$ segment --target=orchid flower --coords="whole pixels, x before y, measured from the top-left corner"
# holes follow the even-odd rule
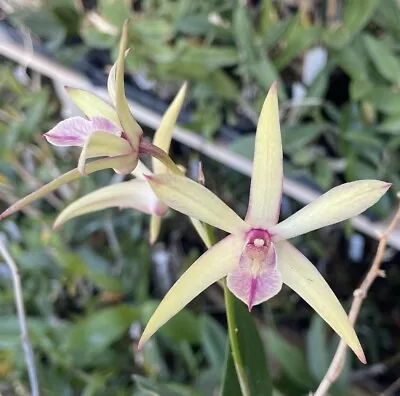
[[[56,146],[75,146],[82,147],[78,165],[78,169],[81,173],[85,173],[86,158],[103,157],[121,157],[121,165],[115,168],[116,172],[124,174],[129,173],[137,166],[140,140],[143,133],[141,128],[134,119],[130,111],[124,91],[124,61],[127,44],[127,21],[124,25],[120,44],[119,55],[109,74],[108,81],[108,91],[114,105],[113,107],[98,97],[85,90],[67,88],[67,92],[78,107],[84,112],[88,119],[81,117],[73,117],[62,121],[44,135],[48,142]],[[124,160],[128,158],[128,163]]]
[[[150,228],[150,242],[154,243],[158,237],[160,229],[162,216],[166,214],[168,207],[160,201],[151,188],[144,175],[152,176],[153,172],[149,169],[140,161],[138,165],[132,173],[136,178],[132,180],[107,186],[97,190],[75,201],[68,206],[60,213],[53,226],[57,227],[69,220],[78,216],[100,210],[112,207],[127,208],[133,208],[151,215]],[[168,153],[172,137],[172,133],[181,108],[183,104],[186,91],[186,82],[181,88],[173,101],[165,113],[162,119],[159,127],[155,133],[152,144]],[[152,156],[152,167],[155,174],[161,173],[165,173],[167,170],[164,164]]]
[[[88,118],[74,117],[62,121],[44,135],[48,142],[57,146],[75,146],[82,147],[78,167],[60,176],[17,202],[0,215],[0,219],[11,215],[27,205],[65,184],[77,179],[83,175],[112,167],[117,173],[128,174],[134,170],[138,163],[139,152],[143,131],[131,114],[125,94],[124,83],[124,59],[126,54],[128,21],[123,26],[118,58],[110,71],[108,81],[108,91],[114,107],[91,93],[81,89],[67,88],[67,93]],[[98,159],[86,164],[86,158],[109,157]]]
[[[273,84],[263,105],[256,133],[255,150],[248,211],[244,220],[208,189],[202,185],[182,176],[171,174],[148,176],[149,183],[159,198],[172,208],[225,231],[230,234],[202,255],[178,280],[166,295],[149,321],[139,343],[139,348],[166,322],[209,286],[223,277],[227,277],[227,286],[235,296],[244,302],[250,310],[254,306],[270,299],[280,291],[283,283],[287,285],[303,298],[347,343],[361,361],[365,363],[365,356],[356,334],[336,296],[311,262],[287,240],[313,230],[343,221],[359,214],[378,201],[391,185],[377,180],[365,180],[348,183],[334,188],[287,219],[279,223],[283,176],[283,160],[276,83]]]

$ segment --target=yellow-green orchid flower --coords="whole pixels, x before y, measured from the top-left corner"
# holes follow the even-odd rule
[[[251,308],[255,305],[266,301],[278,293],[284,283],[301,296],[350,346],[362,362],[366,362],[363,350],[342,306],[326,282],[311,262],[287,240],[298,235],[345,220],[359,214],[378,201],[391,184],[375,180],[356,181],[334,188],[284,221],[278,223],[281,203],[283,175],[283,160],[276,87],[275,83],[271,88],[262,109],[257,129],[249,205],[245,220],[241,219],[238,215],[207,188],[187,178],[174,174],[155,175],[148,178],[151,186],[159,198],[171,208],[226,231],[230,234],[206,252],[186,271],[165,296],[147,325],[139,343],[139,348],[168,320],[211,284],[226,276],[228,289]]]
[[[133,208],[151,215],[150,228],[150,242],[154,243],[159,235],[161,220],[169,208],[157,198],[144,175],[150,176],[154,174],[140,160],[138,165],[132,173],[136,178],[132,180],[107,186],[97,190],[75,201],[68,206],[60,213],[53,226],[57,227],[69,220],[78,216],[100,210],[112,207],[127,208]],[[165,113],[162,119],[159,127],[155,133],[152,144],[168,153],[172,137],[173,129],[184,101],[186,90],[186,82],[181,88],[173,101]],[[153,157],[152,160],[152,167],[155,174],[167,172],[165,165]]]
[[[127,44],[128,21],[123,26],[118,59],[111,69],[108,80],[108,91],[114,106],[107,103],[95,95],[87,91],[73,88],[67,88],[67,92],[73,101],[77,104],[87,117],[73,117],[62,121],[44,135],[48,142],[57,146],[77,146],[82,148],[77,168],[65,173],[17,202],[0,215],[3,218],[12,214],[29,204],[61,186],[79,178],[83,174],[89,174],[103,169],[112,168],[117,172],[123,174],[130,174],[137,166],[143,131],[131,114],[125,94],[124,83],[124,61]],[[106,157],[87,163],[86,158]]]

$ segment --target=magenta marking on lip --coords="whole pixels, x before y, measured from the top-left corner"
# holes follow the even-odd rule
[[[254,300],[256,292],[257,284],[257,277],[252,277],[250,285],[249,298],[248,303],[248,307],[249,313],[252,309]]]

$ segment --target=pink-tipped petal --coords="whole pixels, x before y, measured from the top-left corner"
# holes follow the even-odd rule
[[[122,132],[119,127],[109,120],[103,117],[96,116],[91,120],[87,120],[81,117],[73,117],[60,122],[48,132],[43,135],[47,140],[50,143],[56,146],[63,146],[61,147],[74,146],[83,147],[87,139],[96,131],[100,131],[117,136],[121,136]]]
[[[282,191],[283,175],[283,159],[279,115],[277,92],[277,84],[275,83],[271,86],[261,112],[257,128],[253,166],[249,204],[246,220],[252,227],[268,227],[276,224],[279,218]]]
[[[63,147],[70,146],[75,146],[82,147],[87,139],[93,131],[92,122],[81,117],[73,117],[62,121],[59,123],[49,131],[43,135],[50,144]]]
[[[391,185],[385,182],[377,180],[361,180],[353,182],[346,183],[332,189],[285,220],[273,227],[269,230],[272,234],[276,234],[273,239],[277,241],[294,237],[317,229],[343,221],[358,215],[373,205],[384,195]]]
[[[328,323],[339,336],[343,338],[350,347],[356,354],[362,362],[365,362],[365,357],[361,346],[353,327],[340,303],[327,283],[312,263],[299,251],[287,241],[282,241],[275,244],[278,260],[278,267],[282,276],[283,282],[296,292],[301,297]]]
[[[138,348],[141,348],[146,341],[162,326],[188,304],[198,295],[212,284],[227,275],[237,264],[241,253],[243,241],[242,236],[238,236],[230,235],[215,245],[201,256],[198,260],[194,262],[172,287],[163,299],[148,323],[138,344]]]
[[[277,267],[277,258],[274,246],[271,244],[262,262],[257,264],[247,256],[245,249],[236,268],[227,275],[227,285],[233,294],[247,305],[250,311],[252,307],[266,301],[276,295],[281,290],[282,284],[282,279]]]

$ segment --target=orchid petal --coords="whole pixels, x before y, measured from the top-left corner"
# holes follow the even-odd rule
[[[243,236],[238,236],[230,235],[215,245],[194,262],[172,287],[163,299],[148,323],[138,344],[138,348],[141,348],[146,341],[162,326],[189,303],[198,295],[212,284],[222,278],[237,265],[243,246]]]
[[[137,165],[135,169],[132,171],[132,175],[140,179],[145,180],[145,176],[149,176],[153,175],[153,172],[148,168],[147,167],[143,162],[139,160]]]
[[[252,263],[250,259],[244,255],[241,256],[238,266],[227,274],[227,286],[234,295],[245,303],[251,312],[252,307],[266,301],[276,295],[282,289],[282,281],[281,276],[277,268],[277,261],[276,252],[274,247],[271,243],[266,256],[257,273],[253,273]]]
[[[248,226],[239,216],[212,192],[200,184],[193,181],[186,177],[173,174],[164,174],[146,177],[154,191],[161,201],[175,210],[226,231],[232,233],[245,230]]]
[[[56,146],[60,146],[64,147],[71,146],[75,146],[82,147],[94,131],[98,131],[100,130],[116,136],[121,136],[122,132],[119,128],[108,119],[101,117],[94,117],[93,120],[87,120],[81,117],[73,117],[62,121],[49,131],[43,135],[47,140],[50,143]]]
[[[125,95],[124,80],[124,65],[125,51],[127,46],[128,32],[128,21],[126,21],[123,26],[118,58],[116,64],[115,97],[115,101],[117,113],[125,134],[133,149],[138,151],[140,141],[143,131],[132,115]]]
[[[278,268],[282,276],[283,282],[291,288],[311,306],[333,329],[338,335],[344,339],[349,346],[355,353],[361,361],[365,363],[365,357],[363,351],[356,334],[344,310],[335,295],[319,272],[309,260],[289,242],[282,241],[275,244],[278,258]]]
[[[275,82],[271,87],[264,103],[260,116],[257,128],[251,185],[248,211],[246,217],[246,221],[254,227],[267,227],[271,225],[275,225],[278,221],[279,217],[282,192],[283,174],[283,159],[277,93],[277,85]]]
[[[152,215],[150,221],[149,241],[152,246],[157,240],[160,232],[160,231],[162,219],[161,216],[156,215]]]
[[[77,168],[76,168],[58,177],[15,203],[7,209],[0,215],[0,220],[17,212],[33,202],[45,196],[63,185],[75,180],[79,179],[82,175]],[[85,165],[85,174],[89,174],[103,169],[124,167],[125,166],[129,166],[132,162],[131,156],[118,156],[120,157],[103,158]]]
[[[185,97],[186,91],[186,84],[187,83],[183,84],[172,103],[166,111],[163,116],[159,127],[155,133],[153,140],[153,144],[168,153],[172,137],[172,133],[175,125]],[[153,157],[152,160],[153,169],[154,173],[162,173],[166,172],[166,167],[160,161]]]
[[[69,205],[59,214],[54,224],[55,228],[70,220],[79,216],[108,208],[117,207],[121,209],[128,208],[133,208],[145,213],[161,215],[167,208],[163,207],[146,181],[137,179],[111,185],[101,188],[80,198]]]
[[[92,128],[92,122],[81,117],[73,117],[68,119],[64,120],[59,123],[49,131],[43,135],[50,144],[63,147],[70,146],[75,146],[82,147],[87,139],[93,131]]]
[[[83,174],[86,161],[87,158],[91,158],[99,156],[110,156],[108,157],[123,155],[131,153],[132,149],[127,140],[111,134],[107,132],[99,131],[92,133],[87,139],[84,145],[81,153],[79,159],[78,168]]]
[[[203,224],[198,220],[192,217],[189,217],[191,221],[193,226],[203,242],[208,249],[211,248],[212,244],[212,242],[209,235],[206,230]]]
[[[291,238],[325,226],[337,223],[358,215],[377,202],[390,187],[388,183],[376,180],[362,180],[344,184],[334,188],[329,191],[285,220],[270,229],[271,234],[275,234],[273,238],[276,241]]]
[[[85,90],[67,87],[66,91],[72,100],[84,113],[89,119],[99,116],[103,117],[109,120],[121,129],[120,124],[118,116],[116,110],[110,105],[101,99],[97,96]]]

